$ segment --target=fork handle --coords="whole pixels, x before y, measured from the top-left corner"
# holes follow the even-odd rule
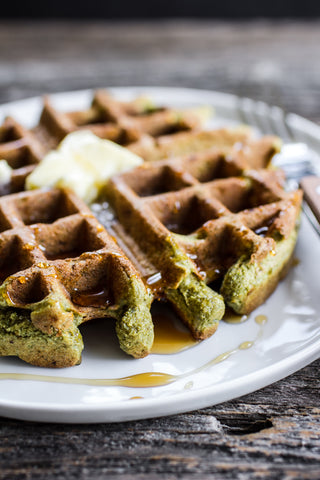
[[[320,177],[314,176],[308,176],[300,179],[300,185],[304,193],[304,197],[307,204],[308,204],[320,225]]]

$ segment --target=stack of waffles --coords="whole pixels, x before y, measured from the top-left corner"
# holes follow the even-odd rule
[[[93,318],[115,318],[120,347],[127,353],[138,359],[150,353],[153,341],[153,325],[150,310],[153,300],[165,300],[171,305],[196,339],[204,339],[215,332],[227,306],[240,314],[247,314],[266,300],[288,269],[296,241],[301,199],[301,191],[285,192],[283,173],[270,167],[271,158],[280,148],[279,139],[274,137],[252,138],[250,129],[243,127],[229,129],[203,130],[198,112],[156,108],[145,99],[128,102],[117,101],[102,90],[94,95],[91,107],[84,111],[62,113],[54,109],[46,98],[39,124],[32,130],[27,130],[8,117],[0,130],[0,158],[5,159],[13,169],[10,182],[2,186],[0,205],[0,355],[15,355],[34,365],[54,367],[70,366],[80,362],[83,345],[78,325]],[[146,160],[142,166],[112,178],[106,183],[101,200],[101,205],[108,203],[109,215],[112,209],[112,220],[102,225],[90,209],[72,192],[59,189],[24,191],[24,180],[48,151],[56,146],[67,134],[80,129],[88,129],[97,135],[125,146]]]

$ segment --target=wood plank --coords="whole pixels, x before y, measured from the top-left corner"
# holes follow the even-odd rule
[[[80,425],[41,424],[4,419],[0,419],[0,478],[14,480],[32,478],[67,479],[85,478],[100,479],[104,475],[111,475],[120,478],[157,478],[165,474],[167,478],[210,478],[214,474],[219,478],[318,479],[320,471],[320,403],[318,375],[320,360],[288,378],[257,392],[226,403],[190,413],[155,419],[116,424]]]
[[[0,86],[0,102],[58,91],[104,86],[151,85],[196,87],[224,91],[267,101],[320,122],[320,91],[319,87],[320,69],[319,51],[320,37],[320,20],[308,23],[267,21],[226,23],[222,22],[187,22],[174,20],[152,23],[35,23],[0,23],[0,53],[1,63]]]

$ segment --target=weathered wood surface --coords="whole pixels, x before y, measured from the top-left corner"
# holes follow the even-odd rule
[[[85,425],[54,425],[30,423],[4,419],[0,420],[0,480],[59,479],[87,479],[98,480],[106,478],[137,479],[182,478],[213,479],[266,479],[271,480],[288,479],[292,480],[311,479],[318,480],[320,476],[320,410],[318,369],[319,361],[286,379],[245,397],[210,408],[186,414],[157,419],[117,424]]]
[[[186,23],[174,21],[170,23],[146,24],[82,24],[78,25],[0,24],[0,103],[43,93],[100,86],[151,85],[186,86],[219,90],[262,99],[320,122],[320,22],[308,23]],[[190,479],[320,479],[320,403],[319,360],[292,376],[262,390],[233,401],[199,411],[165,418],[118,424],[84,425],[60,425],[38,424],[0,418],[0,480],[59,479],[85,479],[98,480],[106,478],[137,479],[179,478]]]
[[[320,35],[320,21],[307,23],[269,22],[227,23],[215,22],[189,23],[174,20],[168,22],[133,24],[116,24],[92,23],[47,25],[42,23],[33,25],[0,23],[0,102],[48,92],[103,86],[150,85],[183,86],[214,89],[265,100],[320,121],[320,57],[319,53]]]

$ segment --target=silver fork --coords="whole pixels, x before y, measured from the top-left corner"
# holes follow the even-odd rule
[[[273,160],[273,164],[283,169],[285,172],[287,180],[287,189],[291,190],[300,186],[304,192],[303,210],[306,216],[320,237],[320,158],[319,154],[305,143],[297,142],[296,138],[287,120],[286,114],[280,107],[270,106],[263,102],[257,102],[247,98],[241,98],[238,104],[238,114],[241,121],[254,127],[259,133],[266,134],[273,134],[279,136],[284,142],[280,153],[276,155]]]

